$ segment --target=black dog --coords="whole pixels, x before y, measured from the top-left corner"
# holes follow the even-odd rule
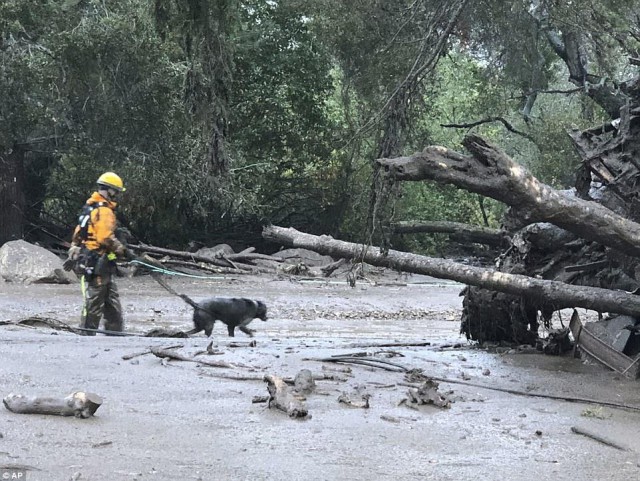
[[[193,320],[194,324],[194,329],[188,332],[189,335],[197,333],[203,330],[208,337],[211,335],[215,321],[221,321],[227,325],[228,333],[229,337],[234,337],[234,332],[236,327],[249,336],[253,337],[254,331],[246,327],[254,318],[258,318],[263,321],[267,321],[267,307],[263,302],[244,298],[211,298],[201,302],[197,303],[184,294],[179,295],[194,308]]]

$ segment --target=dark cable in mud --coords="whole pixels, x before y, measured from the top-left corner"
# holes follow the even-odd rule
[[[534,393],[484,385],[476,383],[432,376],[426,376],[429,378],[441,382],[457,384],[502,392],[510,394],[530,397],[534,397],[558,400],[577,403],[592,404],[640,412],[640,406],[635,406],[607,401],[603,401],[586,398],[573,397],[549,394]],[[398,383],[401,385],[411,387],[416,387],[416,384],[406,383]]]

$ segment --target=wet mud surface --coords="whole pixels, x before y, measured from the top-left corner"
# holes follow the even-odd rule
[[[640,412],[586,404],[514,395],[470,385],[442,382],[439,389],[455,401],[447,411],[424,405],[415,410],[398,403],[406,397],[404,374],[365,366],[322,363],[311,359],[363,351],[440,378],[525,392],[584,398],[640,406],[640,384],[579,359],[507,352],[486,352],[468,344],[458,333],[462,286],[416,277],[388,280],[380,286],[361,281],[354,289],[343,282],[298,282],[270,277],[244,277],[209,280],[168,279],[173,288],[198,300],[209,296],[250,297],[267,302],[270,320],[253,322],[256,345],[249,348],[246,335],[237,332],[235,339],[227,338],[225,326],[217,323],[211,340],[202,335],[187,339],[153,339],[141,337],[83,337],[44,328],[0,327],[0,396],[12,393],[62,397],[76,390],[95,392],[105,399],[95,417],[85,420],[52,416],[14,414],[0,406],[0,466],[23,465],[34,468],[26,473],[29,480],[340,480],[486,480],[577,479],[624,480],[640,478]],[[118,280],[128,332],[143,333],[155,327],[190,329],[191,308],[146,277]],[[17,320],[32,316],[48,317],[75,325],[79,315],[80,286],[24,285],[0,283],[0,320]],[[263,374],[291,377],[305,367],[316,374],[331,373],[345,380],[317,380],[317,392],[306,397],[311,419],[291,420],[283,413],[252,402],[253,397],[268,395]],[[178,361],[164,362],[150,354],[123,361],[122,357],[155,346],[184,345],[180,352],[189,356],[205,349],[210,341],[219,355],[201,357],[245,365],[227,370]],[[571,432],[573,426],[595,432],[630,448],[623,452]],[[358,409],[338,402],[339,396],[367,393],[370,397],[370,409]],[[380,348],[375,344],[431,342],[431,346]],[[437,349],[441,345],[462,343],[462,348]],[[222,379],[219,375],[243,377],[248,380]],[[349,367],[351,374],[329,371]],[[230,347],[234,341],[243,347]]]

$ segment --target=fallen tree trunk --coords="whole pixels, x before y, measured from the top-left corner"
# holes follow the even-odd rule
[[[101,397],[93,393],[75,392],[63,398],[28,396],[17,394],[9,394],[3,400],[5,407],[11,412],[23,414],[45,414],[67,416],[74,416],[80,418],[87,418],[93,416],[103,402]]]
[[[379,159],[378,163],[388,175],[402,181],[416,181],[431,180],[456,186],[503,202],[517,210],[527,223],[548,222],[586,239],[597,242],[631,256],[640,257],[640,224],[633,222],[597,203],[565,195],[539,181],[524,168],[516,163],[506,154],[477,135],[468,135],[462,143],[473,155],[466,155],[438,146],[431,146],[411,156],[392,159]]]
[[[434,221],[432,222],[400,222],[390,225],[394,233],[399,234],[426,233],[441,233],[450,234],[451,238],[459,242],[469,242],[485,244],[491,246],[498,247],[507,245],[509,239],[507,233],[502,230],[489,228],[454,222],[442,221]]]
[[[329,236],[317,236],[300,232],[294,229],[275,226],[266,226],[263,231],[263,237],[268,240],[299,248],[306,248],[325,255],[355,259],[378,266],[451,280],[513,295],[529,297],[537,301],[538,306],[548,306],[552,311],[570,307],[580,307],[597,311],[640,316],[640,297],[625,292],[593,287],[576,286],[560,282],[533,278],[527,276],[504,273],[488,269],[470,266],[443,259],[438,259],[391,250],[386,255],[378,248],[336,240]]]

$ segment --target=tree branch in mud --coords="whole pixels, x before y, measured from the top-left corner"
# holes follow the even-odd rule
[[[300,232],[294,229],[268,225],[263,231],[263,237],[268,240],[299,248],[306,248],[325,255],[355,259],[378,266],[451,280],[491,290],[535,299],[541,306],[545,305],[555,310],[571,307],[580,307],[597,311],[640,316],[640,297],[626,292],[593,287],[578,286],[520,275],[505,273],[478,267],[470,266],[444,259],[438,259],[392,250],[385,254],[379,248],[336,240],[329,236],[317,236]]]
[[[578,434],[587,437],[605,445],[609,446],[618,450],[625,451],[631,451],[628,447],[622,445],[599,434],[583,428],[577,427],[571,427],[571,431],[576,434]]]
[[[87,418],[93,416],[102,403],[102,398],[96,394],[77,391],[63,398],[28,396],[13,393],[6,396],[3,400],[5,407],[12,412],[22,414],[45,414],[67,416],[74,416],[80,418]]]
[[[213,361],[201,359],[197,359],[180,354],[171,350],[159,347],[150,348],[151,353],[157,357],[188,362],[194,362],[206,366],[210,367],[227,368],[231,368],[236,367],[229,363],[222,361]]]
[[[399,222],[391,225],[393,232],[397,234],[426,233],[443,233],[450,234],[451,238],[459,242],[468,242],[485,244],[491,246],[506,246],[508,243],[508,236],[506,232],[502,230],[454,222],[442,221],[425,222]]]
[[[453,185],[503,202],[518,210],[528,222],[549,222],[581,237],[615,249],[628,255],[640,257],[640,224],[630,221],[599,204],[574,197],[568,197],[540,181],[498,148],[476,135],[468,135],[462,143],[473,155],[466,155],[438,146],[431,146],[411,156],[392,159],[379,159],[378,162],[389,176],[401,181],[417,181],[432,180]]]

